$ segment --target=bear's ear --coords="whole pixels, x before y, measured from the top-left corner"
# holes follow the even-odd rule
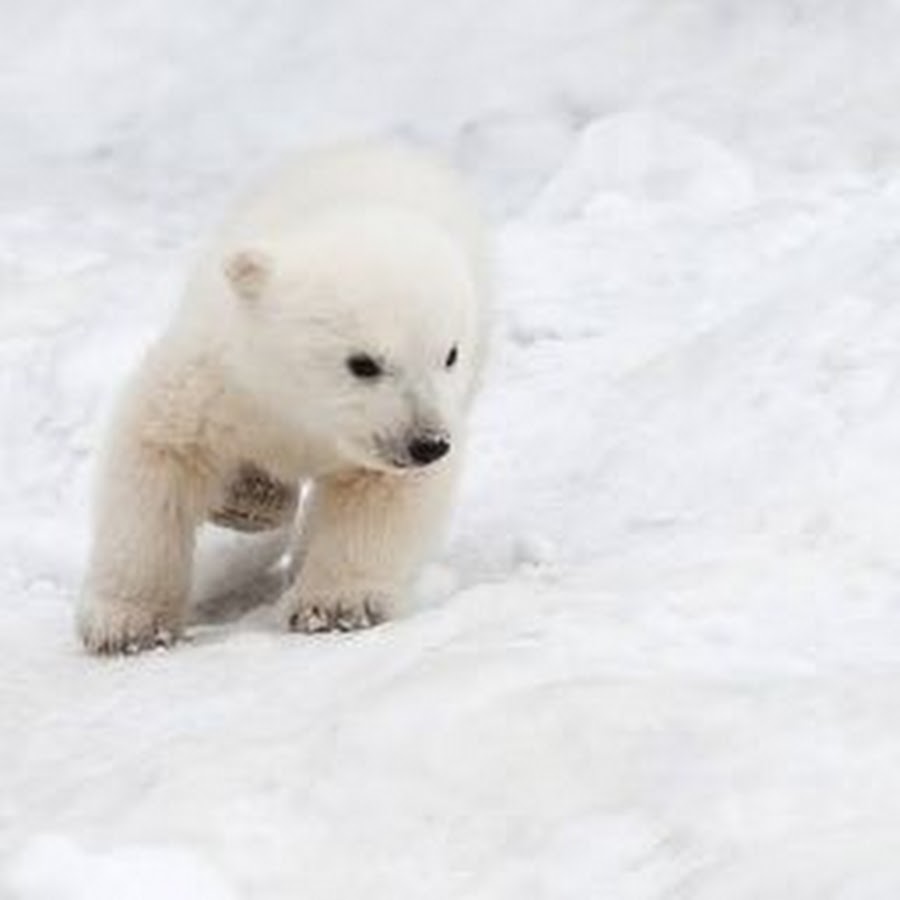
[[[225,275],[237,295],[246,300],[253,301],[258,300],[264,292],[271,278],[273,267],[270,257],[262,251],[254,248],[238,250],[232,253],[225,259],[223,267]]]

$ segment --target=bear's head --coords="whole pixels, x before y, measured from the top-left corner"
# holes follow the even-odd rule
[[[469,260],[452,238],[434,225],[408,213],[374,210],[325,216],[291,234],[252,242],[227,254],[224,269],[235,377],[287,425],[331,444],[346,464],[393,472],[416,469],[435,463],[452,451],[477,378],[484,348],[476,285]]]

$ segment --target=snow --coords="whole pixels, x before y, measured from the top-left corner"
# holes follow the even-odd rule
[[[105,854],[87,854],[66,838],[45,837],[34,841],[12,872],[10,882],[13,890],[24,896],[81,898],[95,900],[99,897],[121,900],[148,900],[162,896],[170,900],[193,900],[198,897],[214,900],[234,900],[235,894],[215,871],[198,863],[192,855],[184,850],[161,848],[125,848]]]
[[[892,2],[572,0],[418,2],[407,0],[133,2],[37,0],[0,9],[0,467],[0,842],[0,896],[21,900],[168,898],[524,898],[894,900],[900,893],[900,558],[897,547],[900,374],[900,116],[900,11]],[[292,146],[356,132],[393,132],[441,149],[474,177],[496,219],[499,292],[493,364],[475,417],[470,462],[451,536],[408,617],[362,634],[309,637],[281,635],[259,597],[271,584],[241,581],[242,568],[266,547],[208,534],[203,587],[235,577],[224,608],[201,602],[191,640],[173,651],[105,661],[84,657],[72,636],[71,613],[87,543],[90,466],[116,386],[173,307],[194,245],[247,178]]]

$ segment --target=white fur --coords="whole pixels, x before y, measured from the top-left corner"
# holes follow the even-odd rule
[[[196,529],[220,498],[238,464],[250,461],[284,481],[312,479],[313,493],[302,524],[303,562],[282,603],[287,623],[304,630],[369,625],[395,613],[446,515],[465,438],[465,418],[478,381],[486,343],[484,241],[476,210],[453,174],[426,156],[394,146],[353,145],[305,154],[248,196],[199,260],[178,314],[137,370],[117,410],[101,467],[93,547],[79,609],[79,629],[87,648],[101,653],[137,649],[176,638],[182,631]],[[422,436],[450,440],[450,454],[426,467],[410,468],[409,441]],[[367,353],[385,366],[385,375],[371,381],[355,378],[346,366],[349,355]],[[452,369],[445,364],[454,345],[459,357]]]

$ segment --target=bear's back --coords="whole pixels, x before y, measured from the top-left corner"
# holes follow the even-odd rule
[[[318,215],[367,207],[387,207],[415,213],[444,228],[468,250],[476,267],[481,269],[485,252],[480,211],[461,179],[439,160],[425,153],[396,144],[356,142],[298,153],[254,186],[239,200],[219,231],[217,243],[230,246],[271,235],[283,235],[307,224]]]

